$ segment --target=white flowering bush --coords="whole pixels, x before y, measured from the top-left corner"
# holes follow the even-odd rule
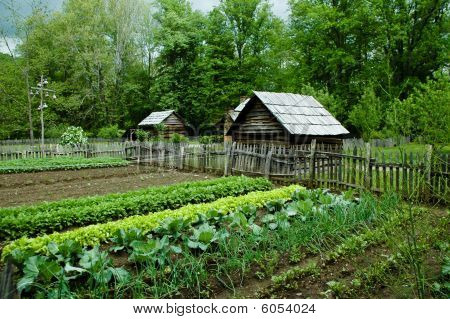
[[[85,133],[81,127],[77,127],[71,126],[66,130],[61,137],[61,145],[67,145],[73,147],[82,145],[87,143],[88,140]]]

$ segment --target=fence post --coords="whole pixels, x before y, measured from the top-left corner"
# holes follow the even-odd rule
[[[138,166],[140,164],[141,148],[140,143],[139,143],[136,148],[137,154],[137,162]]]
[[[227,175],[232,175],[233,164],[234,160],[234,155],[236,146],[236,142],[233,142],[232,145],[230,153],[230,156],[228,162],[228,171]]]
[[[224,176],[227,176],[228,174],[229,158],[231,149],[229,143],[228,144],[225,140],[224,145],[225,156],[224,159]]]
[[[315,167],[316,147],[316,139],[314,139],[311,141],[310,150],[310,154],[309,173],[309,181],[310,187],[313,187],[315,178]]]
[[[366,143],[365,146],[365,158],[364,177],[364,187],[368,190],[372,189],[371,188],[371,145],[370,143]]]
[[[425,200],[429,202],[432,192],[433,192],[432,187],[431,177],[432,167],[432,157],[433,149],[432,145],[426,145],[426,152],[425,171],[426,185]]]
[[[182,170],[184,165],[184,146],[182,146],[184,145],[180,146],[179,157],[179,169]]]
[[[270,174],[271,162],[273,151],[272,153],[272,148],[270,148],[266,156],[265,161],[264,173],[265,177],[269,179],[270,178]]]
[[[206,146],[204,143],[201,147],[201,157],[200,155],[201,163],[201,170],[202,172],[206,172],[206,162],[207,164],[206,155]]]

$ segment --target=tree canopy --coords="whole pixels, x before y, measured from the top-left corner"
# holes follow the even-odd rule
[[[401,135],[448,143],[450,105],[449,100],[449,0],[289,0],[290,13],[286,21],[275,16],[268,0],[222,0],[209,14],[194,10],[188,0],[129,1],[125,0],[66,0],[61,11],[52,13],[41,7],[35,7],[31,16],[16,22],[17,36],[22,40],[16,51],[0,55],[0,138],[23,138],[39,132],[37,102],[29,93],[42,74],[48,79],[50,87],[57,92],[58,99],[50,102],[45,114],[48,136],[58,136],[70,126],[79,126],[94,136],[105,135],[109,128],[124,129],[132,128],[153,110],[176,109],[196,134],[200,134],[222,118],[227,111],[237,106],[241,96],[249,95],[254,90],[289,92],[313,95],[354,134],[366,138]]]

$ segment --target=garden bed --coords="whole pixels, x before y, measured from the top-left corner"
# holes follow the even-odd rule
[[[63,157],[41,158],[32,158],[12,160],[0,161],[0,174],[24,173],[27,172],[53,171],[58,170],[75,170],[91,168],[120,167],[129,165],[129,162],[120,158],[106,157],[87,158],[81,157],[73,157],[61,156]]]
[[[0,206],[5,207],[36,203],[44,201],[54,201],[67,198],[76,198],[86,196],[100,195],[112,193],[121,193],[133,190],[154,186],[161,186],[190,181],[198,181],[213,178],[210,174],[182,172],[176,170],[160,169],[152,167],[138,166],[133,165],[124,167],[93,169],[88,169],[72,171],[53,171],[29,173],[11,174],[0,174]]]
[[[211,203],[187,205],[175,210],[167,210],[144,216],[135,216],[104,224],[94,225],[36,238],[17,240],[4,248],[3,260],[12,260],[19,267],[14,277],[21,296],[35,298],[300,298],[411,298],[424,297],[445,298],[448,294],[449,273],[448,212],[434,209],[405,206],[394,193],[378,198],[366,193],[356,198],[352,192],[337,195],[321,190],[308,190],[295,185],[264,192],[256,192],[241,196],[223,198]]]

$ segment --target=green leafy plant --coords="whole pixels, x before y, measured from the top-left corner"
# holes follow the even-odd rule
[[[152,127],[155,129],[156,133],[156,137],[159,139],[161,139],[164,134],[164,132],[166,129],[166,125],[163,123],[158,123],[160,124],[156,124]]]
[[[124,283],[128,281],[130,277],[130,275],[125,269],[121,268],[116,268],[112,267],[112,262],[108,255],[106,251],[100,251],[98,246],[96,246],[90,250],[85,250],[80,259],[79,264],[85,271],[89,273],[88,282],[90,286],[97,286],[105,287],[111,280],[114,277],[116,281],[120,283]]]
[[[191,236],[187,242],[187,246],[192,249],[200,249],[205,252],[211,244],[220,240],[226,239],[229,235],[228,231],[225,229],[221,229],[218,231],[212,226],[208,224],[203,224],[198,228],[194,229],[193,235]]]
[[[224,138],[222,135],[210,135],[206,136],[200,136],[198,140],[200,144],[209,145],[207,144],[222,143],[224,139]]]
[[[331,293],[334,297],[338,298],[342,298],[348,290],[348,287],[343,283],[339,281],[330,281],[326,283],[329,289],[323,293],[325,296],[329,296]]]
[[[140,129],[139,129],[135,131],[135,133],[136,137],[139,142],[143,142],[147,141],[149,137],[149,133],[147,131]]]
[[[158,266],[162,268],[167,264],[170,259],[171,254],[180,254],[182,251],[179,246],[171,245],[168,235],[161,238],[151,239],[145,242],[143,241],[135,241],[131,243],[132,251],[129,258],[130,261],[138,263],[153,264]]]
[[[126,131],[118,128],[120,127],[116,124],[114,125],[112,125],[100,128],[100,129],[97,135],[100,138],[109,139],[113,139],[122,137],[125,132]]]
[[[183,143],[188,141],[187,137],[183,135],[176,133],[175,133],[171,135],[170,140],[173,143]]]
[[[41,298],[71,298],[73,294],[71,290],[71,286],[75,285],[75,281],[84,277],[89,286],[105,289],[113,277],[117,283],[125,283],[130,279],[130,275],[125,269],[112,267],[111,259],[108,257],[107,252],[100,251],[98,246],[90,250],[82,249],[80,245],[72,241],[66,241],[59,245],[52,243],[48,244],[49,256],[35,255],[29,257],[24,260],[16,259],[13,261],[22,268],[22,275],[17,284],[17,289],[20,294],[26,293]],[[72,266],[78,264],[80,266]]]
[[[61,137],[61,142],[60,140],[61,145],[67,145],[73,147],[80,146],[87,143],[88,139],[87,139],[86,135],[81,127],[77,127],[71,126],[67,128],[67,129]]]
[[[116,252],[131,248],[132,247],[132,243],[136,241],[141,241],[147,238],[147,236],[143,234],[141,230],[137,228],[132,228],[125,231],[125,230],[121,229],[116,232],[115,236],[110,239],[110,240],[113,244],[113,245],[110,249],[110,251]]]

